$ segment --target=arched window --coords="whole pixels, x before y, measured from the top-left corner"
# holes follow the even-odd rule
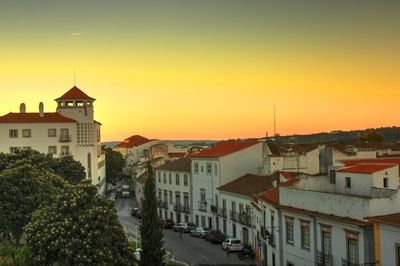
[[[87,160],[87,168],[88,178],[91,178],[92,176],[92,168],[91,157],[91,153],[88,153]]]

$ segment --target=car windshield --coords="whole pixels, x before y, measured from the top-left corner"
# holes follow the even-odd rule
[[[241,244],[241,241],[239,240],[232,240],[231,243],[234,244]]]

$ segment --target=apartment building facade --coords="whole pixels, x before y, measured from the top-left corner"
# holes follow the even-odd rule
[[[106,185],[105,166],[105,156],[101,150],[101,123],[94,120],[94,98],[90,97],[78,88],[74,86],[63,95],[55,100],[57,104],[56,112],[45,112],[43,103],[40,103],[38,112],[26,112],[26,104],[20,104],[20,113],[9,113],[0,117],[0,151],[6,153],[12,153],[21,148],[31,148],[45,154],[50,154],[55,157],[71,155],[76,160],[80,161],[85,168],[87,179],[90,179],[93,185],[97,186],[99,193],[103,193]]]

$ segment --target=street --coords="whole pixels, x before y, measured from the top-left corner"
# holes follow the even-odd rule
[[[236,254],[233,252],[228,258],[226,252],[222,248],[221,244],[212,244],[203,239],[195,237],[191,237],[190,234],[184,234],[180,240],[179,233],[173,231],[169,229],[163,229],[164,239],[163,237],[165,249],[174,254],[175,259],[193,265],[255,265],[254,261],[249,259],[243,260],[239,260]],[[117,198],[115,204],[120,221],[125,227],[129,235],[136,237],[136,227],[139,222],[137,218],[131,216],[130,211],[132,207],[136,207],[137,203],[131,198]]]

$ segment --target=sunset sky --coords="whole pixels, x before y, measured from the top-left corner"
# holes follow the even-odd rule
[[[0,88],[1,94],[0,115],[19,111],[19,103],[26,102],[28,112],[37,112],[39,102],[44,101],[45,111],[52,112],[56,107],[54,100],[74,85],[74,67],[76,71],[76,85],[95,99],[95,119],[103,123],[103,140],[120,140],[134,134],[163,139],[221,139],[265,136],[266,131],[273,134],[273,104],[277,111],[277,131],[282,135],[400,125],[400,1],[340,1],[280,1],[254,0],[108,1],[93,0],[79,1],[16,1],[0,0]]]

